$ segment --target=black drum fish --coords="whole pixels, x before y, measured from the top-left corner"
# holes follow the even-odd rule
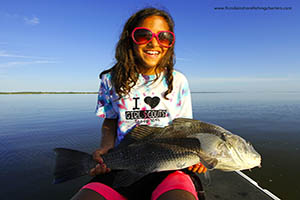
[[[102,156],[104,163],[113,170],[120,170],[120,178],[116,179],[114,185],[118,187],[121,186],[127,186],[138,180],[149,173],[170,170],[177,170],[186,168],[200,162],[209,170],[216,169],[227,171],[244,170],[259,166],[261,162],[261,157],[255,150],[251,144],[240,137],[219,126],[193,119],[177,118],[169,126],[163,127],[138,126],[125,136],[121,143],[106,154]],[[54,183],[60,183],[83,175],[87,175],[91,168],[95,167],[96,163],[90,154],[74,150],[62,148],[56,148],[56,164],[54,174]]]

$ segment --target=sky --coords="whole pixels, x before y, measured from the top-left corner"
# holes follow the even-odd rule
[[[134,13],[143,8],[151,6],[166,10],[171,14],[175,22],[175,29],[176,41],[175,48],[176,60],[175,69],[185,74],[189,82],[192,92],[270,91],[289,92],[300,91],[300,2],[296,0],[153,0],[114,0],[110,1],[104,0],[1,0],[0,5],[0,92],[23,91],[98,91],[99,83],[98,76],[100,72],[113,66],[115,62],[114,55],[116,45],[126,20]]]

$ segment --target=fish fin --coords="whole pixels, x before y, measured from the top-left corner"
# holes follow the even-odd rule
[[[155,129],[153,129],[151,134],[148,134],[152,137],[150,138],[168,138],[170,137],[175,138],[175,137],[179,138],[180,137],[184,137],[188,134],[190,134],[186,131],[192,127],[196,120],[185,118],[177,118],[173,120],[172,123],[167,126],[163,127],[155,127]],[[151,129],[153,128],[152,126]],[[156,134],[153,134],[154,133]]]
[[[137,140],[137,139],[133,137],[129,134],[127,134],[126,136],[125,134],[124,140],[123,138],[118,146],[118,148],[122,148],[127,146],[131,144],[136,142]],[[114,148],[110,150],[110,151],[114,149]]]
[[[147,137],[151,137],[153,134],[157,134],[161,132],[164,128],[160,127],[152,127],[145,125],[138,125],[140,126],[136,126],[128,135],[132,138],[136,140],[141,140],[146,138]]]
[[[200,158],[200,162],[207,168],[210,169],[214,169],[218,163],[218,160],[215,158],[213,158],[204,153],[201,149],[200,151],[197,152]],[[211,137],[215,137],[217,136],[207,133],[197,133],[195,134],[187,137],[191,139],[198,140],[199,143],[200,141],[200,145],[199,145],[201,148],[201,141],[203,136]]]
[[[196,124],[204,126],[206,125],[207,126],[213,126],[211,127],[215,128],[220,126],[213,124],[199,120],[188,118],[177,118],[172,121],[172,124],[176,125],[180,125],[180,127],[183,123],[186,126],[194,126]]]
[[[211,178],[209,170],[208,172],[207,170],[204,174],[203,172],[205,182],[204,180],[204,182],[205,186],[209,186],[211,183]]]
[[[63,148],[55,148],[54,151],[56,154],[56,162],[54,172],[54,179],[53,183],[55,184],[64,182],[81,176],[87,175],[92,167],[96,165],[96,162],[93,160],[91,155],[87,153],[75,150]]]
[[[188,118],[177,118],[173,120],[171,126],[173,126],[175,130],[178,129],[194,129],[193,127],[197,124],[206,124],[206,123],[199,120],[192,119]]]
[[[203,131],[203,127],[207,127],[207,123],[201,121],[188,118],[175,118],[170,125],[165,127],[163,133],[161,134],[165,135],[162,137],[169,137],[168,135],[172,136],[173,137],[185,137],[189,135],[194,135],[192,134],[198,133]]]
[[[196,121],[200,121],[198,120],[196,120],[188,118],[177,118],[173,120],[172,124],[179,124],[187,122],[192,122],[192,123]]]
[[[144,172],[140,172],[127,170],[124,170],[117,173],[113,182],[113,187],[119,188],[120,187],[125,187],[129,186],[139,180],[143,177],[149,173]]]
[[[151,137],[155,134],[152,133],[160,133],[162,128],[156,127],[150,127],[146,125],[140,125],[135,127],[125,135],[124,139],[122,140],[118,146],[120,148],[122,148],[134,143],[141,140],[145,140],[147,138],[153,138]]]
[[[207,169],[211,170],[215,168],[218,163],[218,160],[214,158],[212,158],[202,155],[198,156],[200,157],[200,161]]]
[[[202,121],[193,119],[185,118],[177,118],[173,120],[172,125],[173,125],[175,130],[178,129],[183,129],[187,130],[191,133],[195,133],[200,132],[205,133],[205,132],[216,135],[220,137],[224,140],[224,133],[231,134],[233,134],[229,131],[218,125]]]

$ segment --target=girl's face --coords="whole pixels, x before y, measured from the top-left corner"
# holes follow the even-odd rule
[[[143,66],[139,66],[142,74],[148,75],[155,74],[155,68],[161,59],[164,57],[168,50],[168,48],[160,45],[157,40],[155,36],[149,43],[145,44],[141,44],[139,45],[135,44],[135,51],[140,60],[143,64]],[[159,16],[152,16],[145,18],[145,19],[140,25],[140,27],[144,27],[150,29],[153,33],[157,33],[160,31],[169,31],[169,27],[167,23],[163,17]]]

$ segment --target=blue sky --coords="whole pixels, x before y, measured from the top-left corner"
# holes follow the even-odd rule
[[[295,0],[168,0],[161,1],[155,0],[148,1],[144,0],[113,1],[99,0],[74,0],[70,1],[54,0],[2,0],[0,5],[0,92],[9,91],[97,91],[99,84],[98,76],[100,72],[112,66],[114,62],[114,50],[124,24],[131,15],[138,10],[148,6],[152,6],[169,10],[175,21],[176,42],[175,51],[177,59],[175,68],[185,74],[189,80],[192,91],[300,91],[300,3]],[[291,7],[291,10],[262,10],[267,7]],[[244,7],[243,11],[231,8],[235,7]],[[223,10],[215,10],[214,7],[223,7]],[[258,7],[251,10],[244,10],[248,7]]]

